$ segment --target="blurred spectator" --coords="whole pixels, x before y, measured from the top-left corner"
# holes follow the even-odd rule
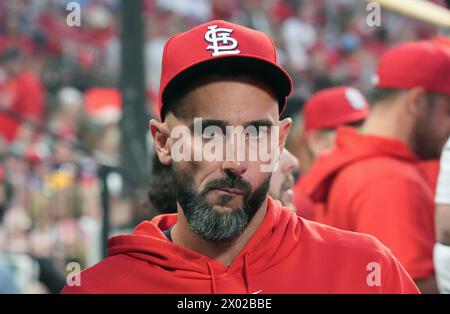
[[[166,10],[171,11],[181,17],[185,17],[192,18],[196,20],[200,23],[207,20],[211,13],[211,6],[210,1],[204,0],[180,0],[176,1],[168,0],[156,0],[158,8],[161,10]]]
[[[19,291],[11,275],[7,269],[2,265],[0,263],[0,294],[14,294],[19,292]]]
[[[312,18],[310,15],[315,8],[313,5],[307,5],[306,2],[302,5],[298,6],[297,10],[298,14],[295,14],[287,19],[281,26],[281,33],[286,46],[286,50],[289,60],[289,64],[294,71],[301,71],[307,69],[308,61],[308,56],[307,52],[315,43],[317,39],[317,35],[316,30],[310,22]]]
[[[341,125],[348,125],[356,127],[360,127],[369,114],[369,104],[366,98],[357,89],[347,86],[340,86],[325,89],[313,94],[306,103],[303,109],[303,127],[296,136],[298,143],[298,148],[295,152],[300,161],[302,171],[306,173],[317,157],[331,150],[334,146],[337,127]]]
[[[45,99],[44,88],[38,76],[33,71],[29,70],[21,53],[17,48],[8,48],[0,55],[0,65],[3,69],[6,76],[5,88],[1,97],[0,110],[0,135],[4,137],[7,141],[25,141],[27,144],[31,139],[34,129],[34,125],[30,125],[30,123],[42,124],[43,120]]]

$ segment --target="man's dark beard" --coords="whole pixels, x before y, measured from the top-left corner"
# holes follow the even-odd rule
[[[240,177],[230,173],[223,179],[214,180],[208,183],[204,189],[199,193],[193,189],[193,177],[186,173],[181,173],[174,165],[173,178],[176,190],[177,200],[183,210],[184,214],[189,225],[194,232],[208,242],[223,242],[230,241],[241,235],[254,216],[266,197],[269,189],[271,175],[253,192],[250,184]],[[234,208],[230,211],[224,212],[220,212],[214,209],[206,200],[207,193],[217,188],[231,188],[240,189],[243,194],[243,208]]]
[[[423,114],[419,115],[418,120],[415,124],[412,131],[413,151],[420,159],[425,160],[437,159],[440,158],[442,150],[449,135],[441,138],[438,138],[435,134],[431,120],[434,110],[436,110],[438,93],[428,93],[426,97],[426,110]]]
[[[433,133],[430,127],[430,124],[424,116],[417,122],[413,129],[413,141],[414,145],[413,150],[416,155],[422,160],[428,160],[441,158],[440,157],[443,147],[445,143],[441,140],[432,137]]]

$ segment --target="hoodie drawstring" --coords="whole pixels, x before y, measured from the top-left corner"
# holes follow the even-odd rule
[[[209,262],[208,260],[207,263],[209,271],[211,278],[211,284],[212,294],[216,294],[216,285],[214,272],[213,268]]]
[[[250,253],[245,253],[243,256],[243,260],[244,266],[243,264],[244,279],[246,286],[248,295],[249,294],[251,294],[250,280],[248,270],[248,264],[247,257],[249,254]]]

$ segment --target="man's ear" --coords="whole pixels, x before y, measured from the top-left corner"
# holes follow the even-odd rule
[[[315,158],[317,158],[325,148],[326,144],[323,138],[318,130],[311,130],[307,132],[306,137],[307,144],[309,149],[314,157]]]
[[[318,130],[309,130],[309,131],[305,133],[305,139],[308,149],[312,154],[313,158],[316,158],[321,147],[319,132]]]
[[[426,103],[426,92],[424,88],[420,87],[416,87],[407,91],[406,95],[405,96],[405,100],[406,112],[411,115],[415,117],[418,117],[419,115],[423,115],[423,111],[425,108],[427,104]]]
[[[309,149],[315,158],[316,158],[325,152],[330,150],[334,146],[335,138],[335,131],[329,131],[311,130],[307,132],[306,137],[307,144]]]
[[[292,122],[291,118],[286,118],[279,122],[279,145],[280,153],[282,152],[286,142],[292,123]]]
[[[166,123],[158,121],[154,119],[150,119],[150,129],[154,142],[155,149],[161,163],[165,165],[170,165],[172,161],[170,145],[168,139],[170,138],[170,134]]]

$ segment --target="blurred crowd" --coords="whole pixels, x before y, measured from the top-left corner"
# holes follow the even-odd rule
[[[68,262],[78,262],[83,269],[102,259],[101,240],[102,209],[100,199],[101,184],[98,175],[99,163],[117,166],[120,140],[119,126],[121,99],[117,90],[120,72],[120,0],[77,0],[81,7],[81,27],[67,26],[67,0],[0,0],[0,292],[56,293],[64,286]],[[163,45],[171,35],[211,19],[224,19],[263,31],[271,36],[279,49],[279,63],[291,73],[295,88],[287,113],[293,115],[300,110],[302,103],[313,93],[324,88],[339,85],[349,85],[365,92],[372,86],[370,79],[380,54],[394,44],[410,40],[434,37],[438,31],[436,27],[383,11],[380,26],[368,27],[366,2],[351,0],[319,0],[315,1],[283,0],[144,0],[145,41],[144,48],[148,118],[154,116],[153,108],[158,93]],[[110,221],[113,231],[134,228],[140,214],[150,219],[155,213],[150,204],[144,211],[137,209],[134,201],[123,197],[119,188],[112,189]]]

